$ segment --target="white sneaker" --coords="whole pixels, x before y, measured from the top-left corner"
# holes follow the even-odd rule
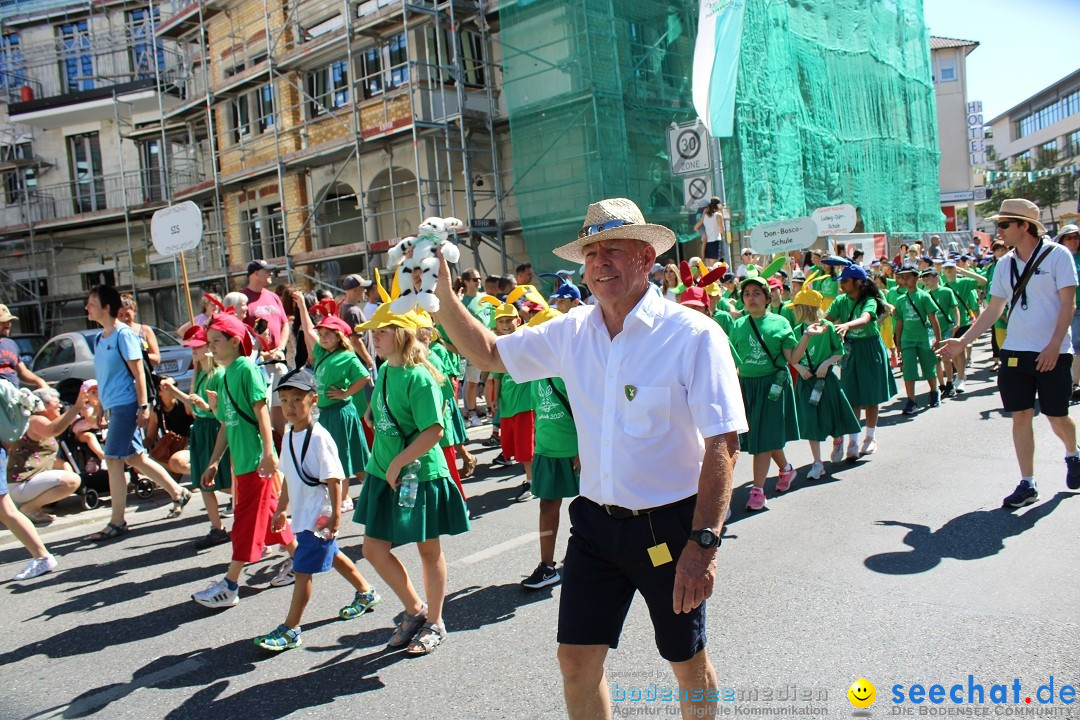
[[[861,455],[869,455],[874,454],[877,450],[877,444],[876,439],[867,436],[864,440],[861,447]]]
[[[847,461],[852,462],[856,461],[860,455],[857,441],[849,441],[845,458]]]
[[[288,558],[284,562],[281,567],[276,576],[271,580],[270,585],[273,587],[281,587],[290,585],[294,583],[295,579],[293,571],[293,562],[292,558]]]
[[[213,609],[232,607],[238,605],[238,587],[235,591],[229,589],[225,580],[221,579],[213,583],[205,589],[196,593],[191,596],[195,602],[205,607]]]
[[[32,559],[20,572],[12,578],[16,581],[28,580],[50,572],[58,566],[58,563],[52,555],[46,555],[45,557]]]
[[[843,441],[842,439],[838,442],[834,442],[830,458],[831,463],[839,463],[843,458]]]
[[[472,414],[467,417],[466,423],[467,427],[473,427],[482,426],[483,422],[476,414]]]
[[[825,471],[824,465],[820,462],[815,462],[807,474],[807,479],[814,480],[819,480],[824,475]]]
[[[341,512],[344,514],[350,512],[354,509],[354,505],[353,500],[349,497],[347,495],[341,504]]]
[[[965,393],[965,379],[960,378],[956,380],[954,387],[956,393]]]

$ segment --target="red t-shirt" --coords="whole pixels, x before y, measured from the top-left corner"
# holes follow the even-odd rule
[[[260,318],[266,319],[271,341],[274,348],[279,346],[282,329],[288,320],[280,298],[267,288],[257,293],[246,287],[241,290],[248,299],[248,308],[245,323],[253,327],[256,321]]]

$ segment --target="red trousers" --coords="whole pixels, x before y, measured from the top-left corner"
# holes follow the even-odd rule
[[[232,551],[232,560],[248,563],[258,561],[261,557],[264,547],[276,544],[288,545],[293,542],[294,536],[288,523],[281,533],[273,533],[270,528],[272,519],[277,509],[277,499],[274,495],[274,484],[272,479],[261,478],[256,472],[234,475],[233,484],[235,501],[233,523],[231,531]]]

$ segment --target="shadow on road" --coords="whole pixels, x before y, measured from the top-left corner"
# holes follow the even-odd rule
[[[924,525],[899,521],[879,521],[877,525],[908,528],[909,532],[902,540],[911,550],[882,553],[868,557],[863,563],[868,569],[882,574],[903,575],[926,572],[937,566],[943,559],[974,560],[989,557],[1004,549],[1004,540],[1030,530],[1038,521],[1052,513],[1065,498],[1073,497],[1077,493],[1059,492],[1049,500],[1020,513],[1003,508],[972,511],[954,518],[935,531]]]

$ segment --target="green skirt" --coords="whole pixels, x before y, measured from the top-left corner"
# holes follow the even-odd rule
[[[853,338],[846,341],[845,345],[846,353],[841,362],[841,386],[852,408],[876,406],[889,402],[897,393],[896,381],[889,366],[887,352],[879,336],[867,338]]]
[[[861,432],[861,425],[848,401],[834,372],[830,371],[825,379],[825,384],[820,400],[816,406],[810,404],[810,397],[817,379],[804,380],[800,378],[795,390],[801,436],[804,440],[822,442],[828,439]]]
[[[580,479],[578,473],[574,471],[572,457],[556,458],[538,454],[533,457],[532,468],[532,484],[531,491],[533,495],[542,500],[551,500],[576,497],[580,494]]]
[[[215,446],[220,424],[217,420],[212,418],[196,417],[191,426],[188,445],[189,453],[191,485],[193,489],[202,490],[200,480],[203,473],[207,467]],[[215,489],[222,490],[231,488],[231,469],[229,452],[227,448],[219,464],[215,482]]]
[[[441,447],[449,447],[461,444],[467,441],[467,433],[465,423],[460,409],[455,399],[447,399],[449,410],[447,414],[449,422],[439,443]]]
[[[750,378],[740,376],[740,382],[749,430],[739,436],[740,450],[753,455],[783,449],[787,442],[800,439],[799,422],[791,379],[786,382],[780,398],[774,401],[767,399],[775,377],[775,373],[764,377]]]
[[[354,521],[365,526],[365,536],[399,545],[429,540],[444,535],[455,535],[468,531],[470,527],[468,512],[460,492],[450,478],[441,478],[420,483],[416,505],[411,508],[401,508],[398,503],[398,493],[383,479],[368,473],[355,504]]]
[[[319,409],[319,424],[327,430],[337,445],[338,453],[346,479],[363,472],[369,457],[369,450],[358,412],[353,402],[344,402]]]

